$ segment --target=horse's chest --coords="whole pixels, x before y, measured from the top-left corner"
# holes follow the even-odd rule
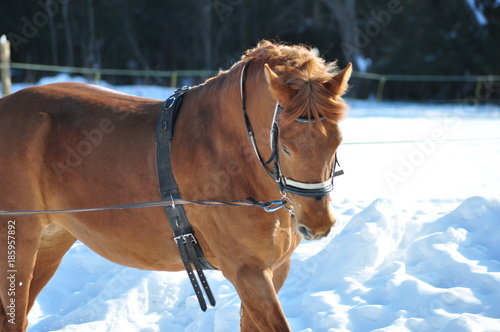
[[[283,225],[283,223],[278,220],[275,223],[272,237],[276,253],[275,254],[277,260],[289,258],[293,252],[296,248],[300,242],[300,237],[296,231],[288,224]]]

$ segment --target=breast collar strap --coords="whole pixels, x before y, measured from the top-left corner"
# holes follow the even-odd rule
[[[270,135],[271,157],[265,163],[259,152],[256,142],[255,137],[246,109],[246,99],[244,85],[246,77],[246,72],[251,61],[245,63],[242,69],[240,83],[240,88],[242,104],[242,110],[245,120],[246,128],[254,151],[259,161],[267,173],[277,182],[279,189],[283,196],[289,193],[305,197],[314,197],[319,200],[333,191],[333,178],[344,173],[342,170],[335,171],[336,166],[339,165],[336,154],[330,178],[322,182],[312,183],[301,182],[285,177],[282,172],[280,161],[278,142],[279,140],[279,128],[277,119],[282,110],[281,105],[277,101],[273,117]],[[306,123],[315,122],[313,120],[298,118],[296,121],[300,123]],[[272,171],[266,166],[274,162]]]
[[[216,269],[206,260],[201,247],[196,238],[194,229],[187,218],[183,205],[175,205],[175,199],[181,199],[181,195],[174,175],[172,170],[171,143],[174,133],[175,120],[181,108],[184,93],[190,88],[185,87],[178,90],[169,98],[163,104],[158,115],[156,133],[156,157],[159,186],[160,193],[163,200],[171,200],[172,204],[164,207],[166,215],[174,236],[174,240],[178,248],[181,259],[186,270],[202,310],[207,311],[207,305],[203,293],[204,291],[211,305],[214,307],[216,302],[205,275],[202,269]],[[193,265],[198,275],[198,279],[193,271]]]

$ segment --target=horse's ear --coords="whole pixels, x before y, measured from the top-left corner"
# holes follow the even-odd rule
[[[352,73],[352,64],[350,63],[349,62],[345,69],[336,75],[329,81],[325,83],[325,87],[329,90],[331,91],[332,95],[336,96],[343,95],[347,90],[349,86],[348,85],[348,81]]]
[[[268,82],[270,90],[277,99],[281,102],[288,99],[291,95],[293,91],[292,90],[269,66],[266,62],[264,65],[264,70],[267,83]]]

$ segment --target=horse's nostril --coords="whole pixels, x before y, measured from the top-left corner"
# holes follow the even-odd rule
[[[305,238],[307,239],[311,239],[312,238],[312,234],[308,228],[302,225],[300,225],[299,227],[298,225],[298,230],[301,235]]]

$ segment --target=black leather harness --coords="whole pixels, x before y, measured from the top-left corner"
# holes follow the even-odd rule
[[[202,290],[193,271],[192,264],[197,272],[198,277],[211,305],[215,306],[216,302],[203,271],[205,269],[216,270],[204,257],[202,250],[195,237],[194,230],[187,218],[183,206],[172,203],[172,205],[165,206],[166,215],[174,234],[174,239],[178,247],[180,255],[192,285],[194,289],[202,310],[206,311],[207,307]],[[172,171],[171,162],[171,141],[173,137],[175,121],[182,105],[183,95],[190,88],[184,87],[177,91],[163,103],[158,116],[156,132],[156,158],[160,192],[163,200],[170,199],[173,201],[181,197],[179,189]]]

